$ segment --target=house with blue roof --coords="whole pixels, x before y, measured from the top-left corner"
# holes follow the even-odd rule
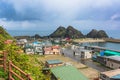
[[[38,54],[43,55],[43,46],[42,42],[36,41],[35,41],[31,43],[26,43],[24,49],[25,49],[25,53],[30,54],[30,53],[33,54]]]

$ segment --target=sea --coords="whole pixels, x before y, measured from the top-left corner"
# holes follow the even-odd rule
[[[47,31],[43,30],[45,31],[40,30],[42,31],[38,30],[30,30],[32,31],[28,30],[30,31],[26,30],[7,30],[8,33],[13,36],[34,36],[32,35],[39,34],[41,36],[47,36],[54,32],[54,30],[45,30]],[[85,43],[80,45],[84,46],[88,45],[93,46],[91,45],[95,46],[98,46],[107,48],[116,50],[120,50],[120,43],[116,43],[104,42],[95,42],[93,43]],[[118,39],[120,39],[120,34],[119,30],[107,30],[106,32],[109,36],[110,37]],[[84,30],[80,32],[84,33],[82,34],[86,34],[91,31],[89,30]]]

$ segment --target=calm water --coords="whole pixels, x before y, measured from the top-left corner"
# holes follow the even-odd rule
[[[49,35],[55,31],[56,30],[47,30],[47,29],[43,31],[44,30],[39,30],[35,29],[37,30],[31,30],[33,31],[27,30],[7,30],[9,34],[11,34],[13,36],[28,35],[33,36],[33,35],[38,34],[41,36],[45,36]],[[109,36],[109,37],[118,38],[120,39],[120,34],[119,29],[117,30],[105,30],[106,32]],[[92,30],[79,30],[85,35]]]
[[[25,30],[19,30],[21,31],[15,30],[7,30],[10,35],[15,36],[24,36],[25,35],[32,36],[36,34],[39,34],[41,36],[46,36],[50,35],[53,31],[54,30],[48,30],[44,31],[36,30],[31,31]]]
[[[79,46],[89,46],[87,45],[92,46],[98,46],[107,48],[116,50],[120,50],[120,43],[116,43],[106,42],[96,42],[92,43],[84,43]]]
[[[10,35],[15,36],[19,36],[23,35],[34,36],[32,35],[39,34],[41,36],[46,36],[51,34],[52,32],[53,34],[53,30],[48,30],[44,31],[40,30],[42,31],[38,30],[34,30],[30,31],[26,30],[20,30],[22,31],[18,30],[20,31],[16,30],[7,30]],[[92,46],[91,45],[97,46],[104,47],[117,50],[120,50],[120,43],[111,43],[107,42],[103,43],[104,42],[100,43],[96,42],[98,43],[84,43],[80,45],[84,46],[88,45]],[[120,38],[120,34],[119,31],[116,31],[112,30],[114,31],[106,31],[108,35],[109,33],[109,36]],[[87,32],[91,31],[89,30],[85,30],[81,32],[85,33],[83,34],[87,34]],[[111,32],[112,32],[112,33],[111,34]]]

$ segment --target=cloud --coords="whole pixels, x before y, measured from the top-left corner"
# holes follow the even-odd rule
[[[18,26],[21,30],[26,29],[55,29],[60,25],[66,26],[70,25],[74,26],[79,29],[85,29],[96,28],[100,29],[101,28],[106,29],[110,29],[109,27],[111,27],[111,29],[114,29],[118,28],[119,22],[120,21],[112,21],[110,22],[111,18],[113,20],[119,19],[120,15],[115,13],[120,13],[120,0],[11,0],[5,1],[7,0],[1,0],[0,3],[0,24],[5,26],[5,28],[10,29],[18,29]]]
[[[111,16],[111,20],[120,20],[120,14],[113,14],[115,15]]]

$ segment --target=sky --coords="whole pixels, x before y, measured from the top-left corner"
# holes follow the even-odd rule
[[[0,25],[2,25],[5,29],[10,30],[54,30],[60,26],[62,26],[66,27],[70,25],[79,30],[101,29],[104,30],[116,30],[120,29],[120,0],[0,0]]]

